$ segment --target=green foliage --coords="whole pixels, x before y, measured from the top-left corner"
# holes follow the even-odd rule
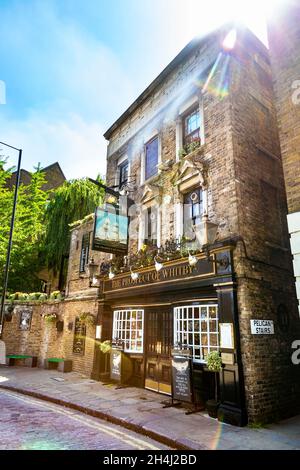
[[[56,272],[60,269],[62,257],[68,254],[70,241],[70,229],[69,225],[76,220],[82,219],[86,216],[94,211],[96,207],[101,203],[103,196],[103,189],[97,186],[87,179],[69,180],[56,190],[54,196],[49,203],[46,210],[45,219],[46,226],[45,247],[45,254],[47,266]]]
[[[212,351],[208,354],[207,359],[207,369],[213,372],[219,372],[222,368],[222,360],[220,356],[218,351]]]
[[[79,315],[79,321],[83,324],[87,325],[92,326],[95,324],[95,318],[92,314],[85,312],[84,312]]]
[[[45,177],[39,166],[35,172],[31,173],[31,182],[26,186],[21,184],[19,188],[16,214],[10,263],[8,287],[10,291],[26,291],[40,288],[40,282],[37,275],[42,266],[42,241],[45,230],[44,222],[43,222],[46,203],[49,197],[49,192],[41,189],[46,182]],[[4,166],[6,162],[2,160],[0,163],[0,218],[1,222],[0,229],[0,272],[1,280],[3,279],[8,243],[15,187],[10,188],[7,184],[12,174],[13,168],[5,169]]]
[[[46,325],[50,325],[57,321],[57,317],[58,318],[56,314],[54,313],[50,314],[47,314],[43,316],[44,322],[45,320]]]
[[[110,352],[112,348],[111,346],[111,342],[110,340],[106,340],[104,341],[99,343],[99,347],[102,353],[105,354],[109,353]]]
[[[50,300],[61,300],[62,298],[61,292],[59,291],[55,291],[51,292],[50,296]]]
[[[195,141],[190,143],[190,144],[185,145],[184,147],[179,150],[179,157],[180,159],[183,158],[194,151],[201,146],[201,141],[199,140],[200,141]]]

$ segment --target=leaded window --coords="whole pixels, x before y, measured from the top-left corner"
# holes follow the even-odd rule
[[[211,304],[205,305],[199,304],[195,305],[178,307],[174,307],[174,344],[191,348],[193,360],[196,362],[206,362],[208,353],[212,351],[219,351],[218,314],[218,306],[215,304]]]
[[[200,115],[199,106],[191,111],[183,117],[183,147],[190,145],[192,143],[196,142],[200,142]]]
[[[158,170],[157,168],[158,162],[158,143],[159,145],[158,137],[156,137],[146,144],[145,149],[145,178],[146,180],[153,176],[157,174]]]
[[[112,339],[122,341],[124,345],[124,352],[143,352],[143,328],[144,310],[128,309],[126,310],[120,310],[114,311],[113,322],[113,332]]]

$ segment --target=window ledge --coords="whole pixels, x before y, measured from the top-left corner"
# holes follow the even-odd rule
[[[206,145],[204,144],[201,145],[191,152],[190,152],[186,155],[178,159],[185,161],[183,160],[189,159],[195,157],[199,155],[203,155],[206,149]]]

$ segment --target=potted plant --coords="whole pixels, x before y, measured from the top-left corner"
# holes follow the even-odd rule
[[[206,406],[209,416],[214,417],[212,418],[217,418],[217,413],[219,405],[218,398],[218,373],[221,371],[222,367],[222,361],[220,355],[218,351],[212,351],[208,354],[207,359],[207,369],[215,374],[215,397],[213,400],[211,399],[206,402]]]

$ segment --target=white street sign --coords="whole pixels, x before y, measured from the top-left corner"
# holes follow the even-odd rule
[[[268,334],[274,334],[274,322],[271,320],[250,320],[251,328],[251,334],[259,335]]]

